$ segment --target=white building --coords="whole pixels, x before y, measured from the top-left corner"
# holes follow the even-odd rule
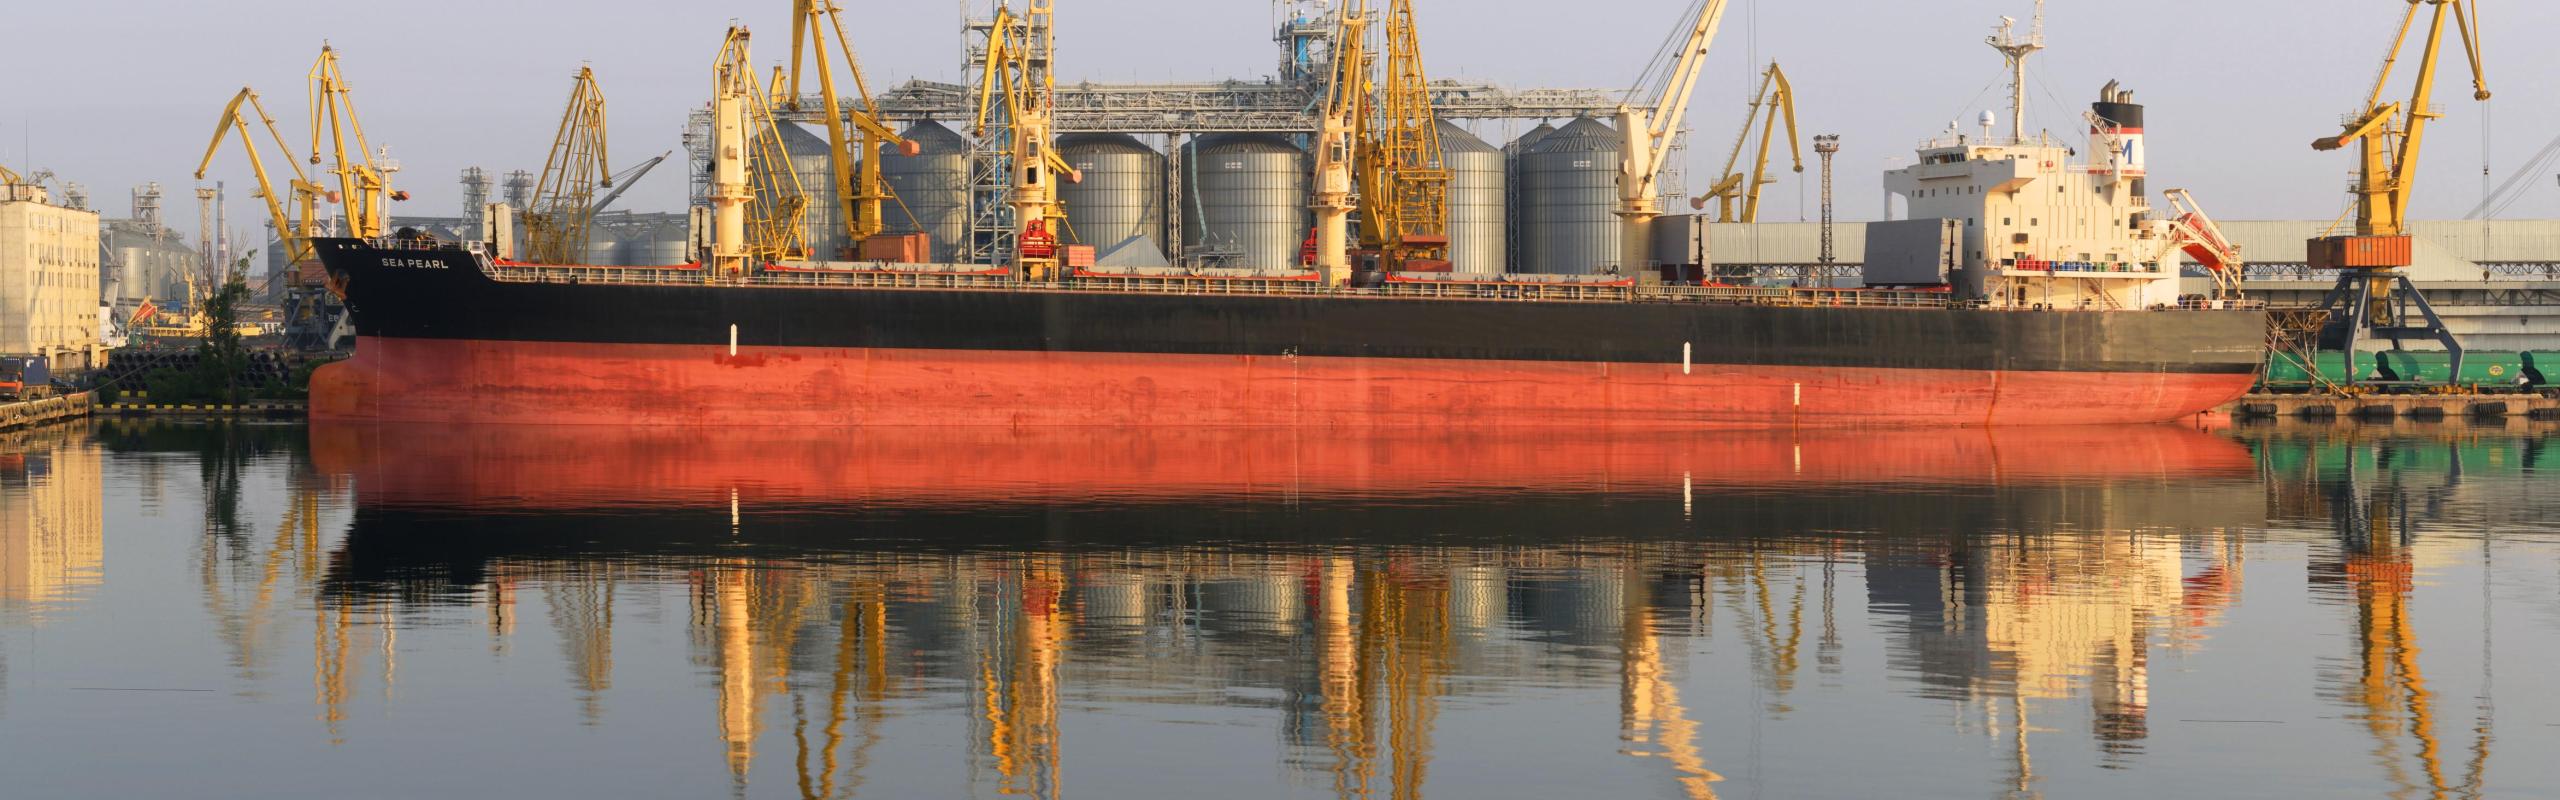
[[[41,186],[15,185],[0,196],[0,355],[49,357],[58,371],[91,369],[102,361],[99,276],[100,222],[96,213],[54,205]]]

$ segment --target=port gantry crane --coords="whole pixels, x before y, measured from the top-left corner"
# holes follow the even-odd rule
[[[1017,17],[1008,3],[998,2],[982,57],[975,132],[982,140],[995,133],[1006,141],[1015,237],[1013,252],[1017,276],[1029,281],[1048,281],[1060,278],[1058,233],[1066,221],[1057,197],[1056,181],[1081,182],[1082,174],[1056,151],[1051,138],[1055,113],[1053,0],[1027,0],[1024,12]]]
[[[273,117],[268,114],[254,89],[243,87],[222,111],[207,149],[195,173],[196,180],[204,180],[226,137],[235,130],[258,186],[258,196],[263,200],[288,264],[300,265],[313,256],[312,241],[318,234],[317,206],[322,189],[311,181],[294,158],[294,148],[285,141]],[[292,173],[286,187],[291,194],[291,213],[270,176],[247,117],[241,113],[244,108],[256,114]]]
[[[709,233],[702,261],[707,266],[706,279],[743,276],[755,265],[806,255],[803,226],[809,201],[784,147],[767,88],[759,83],[751,55],[749,30],[735,25],[728,32],[714,66],[711,180],[708,195],[708,218],[694,226]]]
[[[598,186],[613,188],[614,180],[609,167],[606,130],[607,103],[591,68],[583,67],[577,75],[568,103],[530,207],[522,218],[528,261],[543,264],[577,264],[586,257]]]
[[[1727,9],[1728,0],[1697,0],[1695,17],[1684,40],[1675,43],[1677,49],[1658,54],[1652,69],[1631,88],[1615,113],[1622,138],[1618,211],[1622,228],[1620,272],[1631,275],[1653,268],[1652,238],[1653,222],[1662,215],[1659,179],[1677,139],[1707,55]],[[1648,95],[1639,99],[1637,91]]]
[[[1447,197],[1451,176],[1443,161],[1438,122],[1423,61],[1412,0],[1390,0],[1380,34],[1385,54],[1383,79],[1372,85],[1369,120],[1360,130],[1359,172],[1361,176],[1362,248],[1378,252],[1380,271],[1396,271],[1428,266],[1446,268],[1449,244]],[[1366,48],[1374,60],[1377,48]]]
[[[1357,0],[1339,11],[1325,99],[1317,134],[1315,211],[1318,221],[1315,237],[1316,267],[1330,285],[1347,285],[1351,278],[1348,217],[1352,210],[1360,211],[1360,248],[1377,261],[1367,268],[1382,272],[1446,266],[1449,243],[1447,197],[1450,175],[1442,158],[1438,121],[1420,51],[1418,29],[1410,0],[1391,0],[1378,35],[1372,38],[1372,17],[1367,0]],[[1382,49],[1386,68],[1383,82],[1375,70]]]
[[[843,226],[849,252],[821,256],[849,256],[885,229],[884,203],[894,196],[882,176],[881,154],[884,147],[896,147],[905,157],[920,155],[920,146],[903,138],[881,121],[879,108],[869,89],[836,5],[830,0],[794,0],[794,28],[788,92],[782,93],[786,110],[799,111],[804,63],[813,62],[823,103],[833,179],[841,207],[838,217]],[[848,109],[841,105],[829,53],[827,31],[832,29],[836,48],[852,78],[861,107]],[[858,144],[849,141],[845,123],[849,119],[862,136]]]
[[[1785,140],[1791,150],[1794,172],[1805,172],[1801,137],[1798,129],[1792,86],[1779,65],[1773,62],[1765,72],[1719,180],[1707,193],[1692,200],[1692,208],[1703,210],[1711,200],[1719,204],[1718,222],[1756,223],[1763,188],[1776,182],[1768,173],[1772,145],[1782,120],[1785,127]],[[1749,176],[1738,171],[1742,155],[1751,145],[1755,128],[1759,128],[1756,160]]]
[[[325,44],[308,77],[311,112],[311,165],[332,167],[330,174],[336,175],[341,188],[333,200],[340,204],[349,228],[345,234],[355,238],[377,238],[387,234],[388,202],[407,200],[408,194],[391,189],[388,175],[397,169],[380,158],[368,143],[354,106],[351,89],[344,77],[335,48]],[[324,128],[331,157],[325,161],[321,150]],[[347,144],[355,144],[352,158]]]
[[[2414,264],[2414,242],[2407,225],[2425,134],[2431,122],[2444,115],[2431,104],[2449,18],[2457,30],[2471,68],[2475,101],[2490,100],[2477,27],[2464,0],[2408,0],[2407,10],[2365,105],[2345,123],[2340,133],[2314,141],[2313,148],[2325,152],[2357,145],[2360,157],[2356,184],[2356,233],[2310,239],[2306,258],[2311,268],[2341,270],[2339,282],[2324,301],[2341,336],[2332,337],[2346,357],[2347,375],[2355,375],[2357,343],[2367,332],[2391,340],[2396,349],[2409,336],[2437,339],[2451,355],[2451,375],[2461,375],[2463,349],[2402,269]],[[2411,99],[2404,105],[2386,99],[2393,72],[2422,12],[2429,16]],[[2408,324],[2407,313],[2413,305],[2425,323]]]

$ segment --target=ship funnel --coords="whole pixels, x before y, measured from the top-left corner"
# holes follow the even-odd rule
[[[2143,196],[2147,171],[2144,108],[2133,102],[2134,93],[2111,80],[2101,91],[2099,100],[2092,105],[2092,124],[2090,134],[2091,169],[2110,178],[2130,180],[2135,196]]]

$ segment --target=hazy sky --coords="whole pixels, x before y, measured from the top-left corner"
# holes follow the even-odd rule
[[[14,0],[0,18],[11,39],[0,58],[0,162],[24,172],[46,167],[89,187],[94,205],[121,217],[132,185],[157,180],[168,187],[177,228],[193,229],[192,174],[221,106],[243,83],[258,87],[292,140],[306,137],[305,73],[324,39],[339,47],[369,134],[406,166],[395,182],[416,198],[402,207],[418,215],[457,215],[461,167],[539,170],[576,68],[593,65],[610,99],[614,156],[625,164],[677,147],[686,111],[705,99],[711,58],[732,19],[760,32],[759,62],[777,63],[787,55],[788,0],[445,0],[426,2],[268,0],[77,2]],[[2362,100],[2404,6],[2399,0],[2053,0],[2047,52],[2035,60],[2030,123],[2078,138],[2079,113],[2108,79],[2122,79],[2147,106],[2153,185],[2190,188],[2222,219],[2335,218],[2345,206],[2350,157],[2308,148]],[[1736,0],[1693,111],[1692,189],[1705,186],[1737,131],[1756,61],[1780,60],[1793,78],[1805,132],[1844,135],[1838,183],[1844,219],[1871,219],[1880,207],[1879,170],[1949,123],[2004,104],[2001,59],[1981,42],[2002,15],[2030,16],[2033,0]],[[1418,0],[1430,74],[1521,87],[1626,88],[1689,3],[1685,0]],[[2491,167],[2500,181],[2560,134],[2560,4],[2546,0],[2481,0],[2494,115],[2469,99],[2467,70],[2452,50],[2418,204],[2421,218],[2458,218],[2481,198],[2484,119],[2491,119]],[[1061,79],[1111,82],[1255,78],[1275,70],[1268,0],[1058,0]],[[960,74],[963,0],[839,0],[858,23],[852,35],[876,89],[913,77],[955,81]],[[229,181],[234,225],[252,227],[260,215],[238,147],[226,144],[210,177]],[[679,210],[686,190],[681,170],[661,169],[622,202],[628,210]],[[2508,216],[2560,217],[2560,184],[2545,174]],[[1815,213],[1790,175],[1765,199],[1764,222]],[[1490,141],[1526,126],[1480,127]]]

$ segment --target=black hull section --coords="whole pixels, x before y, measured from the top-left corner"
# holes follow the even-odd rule
[[[497,281],[484,274],[475,255],[458,249],[385,249],[357,240],[318,241],[318,253],[347,297],[359,336],[396,339],[809,348],[1355,358],[2032,372],[2243,375],[2259,369],[2265,328],[2263,311],[2112,312],[1794,307],[1683,301],[1519,301],[1116,292],[534,283]]]

